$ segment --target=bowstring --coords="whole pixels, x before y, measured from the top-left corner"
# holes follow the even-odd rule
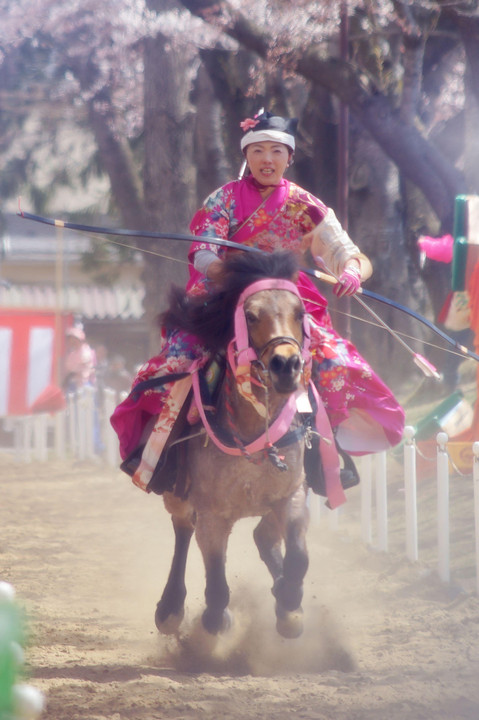
[[[122,247],[140,253],[153,255],[160,258],[183,264],[188,265],[188,261],[177,258],[155,251],[144,248],[140,248],[137,246],[106,238],[96,233],[87,232],[87,235],[102,242]],[[69,232],[75,233],[79,235],[85,235],[84,231],[69,228]]]
[[[186,265],[190,264],[187,260],[183,260],[160,252],[139,247],[105,237],[97,233],[88,232],[89,236],[101,242],[125,248],[133,251],[151,255],[174,262]],[[402,331],[394,330],[398,335],[409,340],[413,340],[431,348],[437,349],[464,359],[472,359],[461,353],[437,344],[408,334]],[[346,312],[329,306],[328,311],[332,314],[344,316],[384,331],[384,328],[379,324],[371,320],[356,315],[350,312]],[[79,235],[85,235],[84,231],[73,229],[68,230]],[[309,303],[318,307],[324,307],[319,303],[308,298]]]

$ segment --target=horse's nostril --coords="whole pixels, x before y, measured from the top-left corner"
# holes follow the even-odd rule
[[[285,358],[280,355],[274,355],[271,359],[269,365],[269,371],[278,375],[293,375],[299,373],[301,369],[301,359],[298,355],[294,355],[289,358]]]
[[[287,366],[287,370],[293,374],[300,372],[301,368],[301,360],[299,356],[295,355],[290,358],[289,359],[286,364]]]
[[[275,355],[270,359],[269,367],[270,371],[278,375],[283,372],[286,364],[287,364],[286,359],[279,355]]]

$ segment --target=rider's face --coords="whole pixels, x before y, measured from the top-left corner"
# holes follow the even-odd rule
[[[278,185],[281,180],[284,173],[289,164],[290,152],[287,146],[281,143],[268,141],[249,144],[246,149],[246,159],[250,170],[254,178],[263,185]]]

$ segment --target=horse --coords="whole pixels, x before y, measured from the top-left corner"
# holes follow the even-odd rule
[[[194,533],[203,558],[205,570],[205,608],[201,618],[204,629],[212,635],[226,631],[232,622],[228,608],[230,593],[226,577],[226,553],[229,536],[235,523],[244,517],[260,517],[252,535],[260,555],[272,577],[277,630],[283,637],[294,638],[301,635],[303,582],[308,566],[306,535],[309,520],[304,465],[304,449],[311,426],[296,406],[310,403],[306,394],[308,365],[308,324],[303,303],[296,288],[297,264],[292,253],[276,252],[270,254],[236,253],[225,261],[226,273],[222,287],[207,297],[195,299],[174,287],[169,308],[162,318],[162,324],[195,334],[215,354],[222,349],[227,358],[225,374],[216,391],[215,409],[208,419],[203,400],[195,392],[195,400],[208,433],[192,431],[190,438],[182,438],[181,461],[175,488],[163,493],[164,506],[171,515],[175,536],[174,554],[165,588],[156,609],[155,622],[159,632],[177,633],[183,618],[186,593],[185,570],[189,544]],[[196,389],[201,385],[200,373],[195,373]]]

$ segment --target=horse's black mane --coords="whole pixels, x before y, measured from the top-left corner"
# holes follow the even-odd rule
[[[239,297],[245,288],[254,282],[266,278],[279,278],[293,280],[298,270],[297,260],[293,252],[277,251],[272,253],[239,253],[229,256],[225,261],[225,277],[221,289],[206,297],[191,297],[181,288],[174,286],[171,291],[169,308],[160,318],[161,324],[168,328],[176,328],[195,334],[206,347],[214,351],[224,347],[233,335],[233,325],[234,311]]]

